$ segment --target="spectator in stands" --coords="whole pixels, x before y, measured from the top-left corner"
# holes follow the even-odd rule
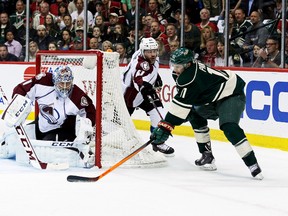
[[[51,14],[47,14],[45,18],[44,25],[46,28],[46,30],[48,34],[49,35],[55,39],[53,40],[58,40],[60,37],[60,31],[59,26],[54,22],[54,18]]]
[[[223,36],[225,28],[225,16],[226,14],[224,10],[220,15],[217,22],[218,31],[218,35],[216,35],[220,37]],[[231,37],[231,35],[234,28],[234,24],[235,18],[233,13],[231,12],[229,12],[228,27],[228,35],[230,39]]]
[[[266,48],[262,48],[259,52],[259,58],[255,61],[254,66],[255,67],[274,68],[278,68],[281,64],[281,59],[280,46],[279,39],[275,36],[270,36],[266,41]]]
[[[9,19],[7,12],[3,12],[1,13],[0,14],[0,44],[4,44],[6,40],[5,36],[5,32],[8,30],[12,30],[15,34],[16,30],[15,26],[10,24]]]
[[[102,0],[103,6],[102,16],[104,17],[104,21],[108,22],[109,20],[109,15],[112,13],[116,13],[118,16],[120,24],[121,23],[125,23],[125,18],[122,12],[122,9],[121,2],[117,0],[118,1],[108,0]]]
[[[38,14],[40,14],[40,5],[46,1],[44,0],[34,0],[30,5],[30,12],[32,16],[33,17],[34,17]]]
[[[108,49],[113,50],[113,44],[108,40],[107,40],[103,42],[102,45],[102,51],[107,51]]]
[[[103,40],[102,35],[103,35],[100,28],[98,26],[94,26],[93,29],[92,34],[92,38],[95,38],[97,40],[98,48],[96,49],[100,49],[102,46],[102,42]]]
[[[163,65],[169,65],[170,57],[170,53],[171,53],[169,44],[168,42],[169,50],[168,52],[167,52],[164,45],[163,41],[159,38],[157,39],[155,39],[158,44],[158,48],[159,52],[158,50],[159,63]]]
[[[178,41],[179,39],[177,33],[177,29],[175,25],[176,24],[170,23],[166,26],[166,34],[168,38],[167,39],[168,43],[171,43],[173,41]]]
[[[73,40],[73,44],[72,42],[70,49],[73,50],[83,50],[84,46],[83,45],[83,39],[79,37],[76,36]]]
[[[217,46],[217,54],[215,60],[215,66],[225,66],[225,46],[224,39],[225,38],[221,37],[218,39]],[[228,65],[226,66],[232,67],[241,66],[242,68],[243,64],[243,61],[240,55],[236,53],[233,55],[229,55],[228,60]]]
[[[165,26],[169,23],[176,23],[176,19],[173,16],[173,12],[175,9],[177,5],[176,1],[172,0],[158,0],[159,8],[158,21],[163,25],[165,25]],[[160,14],[162,15],[160,17],[159,15]]]
[[[152,18],[155,18],[153,19],[158,20],[158,4],[157,0],[148,0],[147,8],[146,9],[146,13],[152,16]]]
[[[46,15],[50,14],[53,18],[53,20],[55,16],[49,12],[50,7],[48,3],[47,2],[43,2],[42,4],[41,2],[40,9],[40,13],[34,16],[33,21],[33,28],[36,29],[40,25],[44,25],[45,20],[46,16]]]
[[[37,34],[33,40],[36,42],[39,48],[39,50],[48,50],[48,44],[55,39],[49,35],[46,30],[46,27],[43,25],[39,25],[37,28]]]
[[[22,52],[22,46],[19,41],[15,40],[14,37],[14,32],[10,30],[6,31],[6,40],[5,45],[7,46],[8,50],[8,52],[14,55],[18,58],[20,58],[20,56]]]
[[[63,19],[65,26],[62,30],[62,32],[65,30],[67,30],[73,34],[70,36],[74,37],[75,35],[75,26],[72,21],[72,18],[70,14],[66,14],[68,15],[64,15]]]
[[[236,9],[238,9],[240,7],[241,3],[243,0],[231,0],[229,1],[230,5],[230,13],[234,14]],[[226,0],[223,0],[222,3],[222,11],[225,10]]]
[[[151,25],[154,20],[155,22],[155,20],[151,14],[149,13],[150,14],[146,14],[144,20],[145,18],[145,20],[143,28],[144,37],[147,38],[145,37],[150,37],[151,31]]]
[[[123,14],[126,14],[128,11],[129,10],[132,8],[132,0],[121,0],[122,10]]]
[[[30,62],[35,62],[36,60],[36,55],[39,50],[37,43],[34,41],[30,41],[28,51],[28,56],[27,61]]]
[[[168,36],[165,33],[161,31],[160,24],[158,21],[153,21],[151,25],[151,32],[150,36],[156,40],[157,42],[157,40],[162,41],[165,51],[165,52],[169,53],[170,51],[170,49],[169,44],[167,38],[168,40]]]
[[[55,21],[57,24],[60,30],[61,30],[65,27],[64,18],[65,15],[70,15],[68,9],[67,4],[66,4],[62,2],[62,3],[59,4],[58,8],[58,12],[56,18],[55,16]],[[71,19],[72,21],[72,18]]]
[[[55,0],[54,3],[53,2],[50,6],[50,11],[54,16],[58,16],[59,8],[62,3],[62,5],[65,4],[63,0]]]
[[[128,34],[125,28],[122,24],[116,24],[113,30],[113,32],[112,30],[108,36],[108,40],[113,44],[117,44],[120,43],[124,45],[126,49],[130,44],[130,42],[128,38]]]
[[[99,48],[98,39],[94,37],[92,37],[89,42],[89,50],[98,50]]]
[[[119,52],[119,63],[122,64],[128,64],[129,62],[129,60],[127,56],[126,49],[125,45],[122,43],[117,43],[115,47],[115,50],[118,54]]]
[[[107,31],[108,27],[109,26],[105,25],[104,19],[102,15],[98,15],[95,17],[94,26],[95,27],[99,27],[99,28],[101,31],[101,38],[104,39],[102,38],[107,38]]]
[[[75,0],[75,3],[77,10],[71,13],[72,21],[72,22],[76,22],[76,21],[79,16],[83,18],[84,20],[84,4],[83,0]],[[88,26],[92,28],[93,22],[93,15],[88,9],[87,14],[87,22]]]
[[[217,40],[215,38],[211,38],[207,40],[206,44],[206,48],[207,52],[202,56],[200,56],[200,58],[201,62],[202,62],[208,66],[211,67],[215,66],[215,59],[217,55]]]
[[[68,3],[68,8],[69,14],[71,14],[75,11],[77,10],[76,5],[76,0],[70,0],[69,5]]]
[[[180,49],[180,42],[177,40],[173,40],[175,41],[170,41],[169,43],[170,49],[170,53],[171,53],[178,49],[179,47]]]
[[[109,16],[109,21],[107,25],[108,25],[107,32],[108,37],[110,37],[110,34],[113,33],[114,33],[116,24],[120,23],[119,22],[119,18],[117,14],[115,13],[111,13]]]
[[[205,26],[209,26],[213,29],[214,33],[218,33],[218,29],[217,24],[216,24],[212,22],[210,22],[210,11],[208,9],[204,8],[200,11],[200,16],[201,22],[197,23],[196,25],[200,30],[201,31]]]
[[[22,26],[24,22],[24,18],[26,17],[25,6],[24,2],[22,0],[18,0],[16,3],[16,8],[15,12],[14,12],[10,15],[9,20],[11,25],[14,25],[17,30]]]
[[[201,53],[206,52],[206,44],[207,40],[211,38],[215,38],[215,35],[213,29],[208,25],[206,26],[203,28],[202,27],[201,34],[201,38],[200,51],[200,56],[201,54]]]
[[[17,31],[16,30],[15,39],[16,37],[19,42],[20,42],[24,49],[26,46],[26,23],[27,19],[25,18],[24,17],[24,22],[22,26],[21,25]],[[33,38],[35,38],[37,34],[37,29],[36,31],[33,27],[33,20],[34,19],[30,18],[29,25],[29,41],[33,40]]]
[[[49,51],[53,51],[58,50],[58,47],[56,42],[55,41],[51,41],[48,45],[48,49]]]
[[[19,61],[19,59],[14,55],[8,52],[8,49],[6,45],[4,44],[0,44],[0,61]]]
[[[252,26],[248,27],[247,32],[245,36],[245,41],[243,45],[241,53],[248,55],[245,59],[249,59],[250,58],[250,62],[244,62],[248,65],[252,64],[253,58],[253,53],[252,51],[255,44],[259,45],[260,47],[264,47],[266,42],[267,37],[269,34],[268,29],[266,28],[261,20],[261,16],[259,12],[257,11],[253,11],[250,16],[250,21],[252,24]]]
[[[201,40],[201,33],[198,27],[192,23],[191,24],[190,18],[188,14],[185,14],[184,17],[184,46],[189,49],[195,52],[195,53],[199,53]],[[180,30],[178,33],[178,37],[180,38]],[[182,17],[179,19],[182,20]]]
[[[126,11],[128,12],[124,13],[125,15],[126,24],[129,26],[130,25],[134,22],[135,22],[135,18],[136,6],[136,0],[131,0],[131,8]],[[146,13],[144,9],[140,7],[139,8],[139,17],[141,17],[145,15]],[[123,2],[122,4],[122,9],[123,7]],[[126,1],[130,1],[128,0],[123,0]]]
[[[102,14],[103,6],[103,4],[101,0],[99,2],[99,0],[95,2],[96,5],[95,6],[94,13],[91,11],[94,16],[94,19],[93,23],[95,23],[95,17]]]
[[[58,45],[59,50],[70,50],[72,42],[72,35],[71,31],[70,31],[66,29],[62,31],[61,36],[62,36],[60,40],[57,43],[57,47]]]
[[[203,4],[204,8],[205,8],[211,12],[211,16],[218,16],[220,14],[221,10],[221,8],[225,7],[224,3],[222,0],[222,4],[221,6],[220,1],[216,0],[203,0]],[[201,11],[200,13],[200,19],[201,17]]]
[[[257,45],[254,45],[253,50],[253,58],[251,66],[254,67],[255,67],[254,62],[256,65],[255,61],[259,58],[259,53],[261,49],[261,47]]]
[[[235,10],[235,19],[236,21],[233,27],[233,29],[231,35],[231,39],[230,41],[232,46],[235,50],[236,52],[240,53],[242,58],[244,62],[244,64],[248,62],[249,63],[250,62],[250,58],[246,58],[250,56],[245,55],[245,53],[241,53],[242,48],[244,44],[245,40],[246,33],[248,28],[252,25],[250,21],[248,20],[246,20],[246,16],[244,10],[240,8],[239,8]]]

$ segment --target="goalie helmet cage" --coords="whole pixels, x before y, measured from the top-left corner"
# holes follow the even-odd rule
[[[119,65],[119,54],[115,52],[89,51],[38,51],[36,58],[36,73],[52,73],[58,66],[65,65],[69,66],[72,70],[74,77],[74,83],[78,86],[92,99],[96,109],[95,145],[95,165],[99,167],[109,167],[121,160],[143,144],[144,143],[141,139],[135,127],[126,107],[122,91],[121,71]],[[155,152],[149,146],[122,165],[125,167],[161,167],[167,164],[166,158],[161,153]]]

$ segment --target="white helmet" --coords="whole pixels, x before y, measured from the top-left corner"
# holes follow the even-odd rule
[[[141,40],[140,47],[141,53],[143,57],[144,55],[144,50],[153,50],[157,49],[158,51],[158,44],[154,38],[150,37],[148,38],[144,38]]]
[[[65,98],[71,93],[73,86],[73,79],[74,79],[72,71],[70,67],[68,66],[60,66],[56,68],[52,74],[52,78],[55,88],[56,91],[59,96]]]

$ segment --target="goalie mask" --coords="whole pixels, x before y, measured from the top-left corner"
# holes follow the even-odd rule
[[[68,97],[72,90],[73,86],[73,74],[71,69],[67,66],[58,66],[54,71],[52,75],[53,82],[57,93],[60,97],[64,98]]]

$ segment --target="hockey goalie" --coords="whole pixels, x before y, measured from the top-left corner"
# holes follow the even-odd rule
[[[94,148],[95,143],[90,141],[94,133],[95,119],[96,111],[91,98],[80,89],[77,85],[73,83],[73,72],[69,66],[59,66],[51,73],[41,73],[32,78],[17,85],[13,90],[12,101],[4,112],[0,121],[0,158],[11,158],[16,157],[16,161],[22,163],[29,163],[29,156],[23,147],[21,140],[15,130],[15,127],[24,123],[31,109],[31,102],[37,101],[39,112],[34,121],[24,126],[26,132],[37,155],[41,161],[56,163],[69,163],[69,166],[91,168],[95,163]]]

